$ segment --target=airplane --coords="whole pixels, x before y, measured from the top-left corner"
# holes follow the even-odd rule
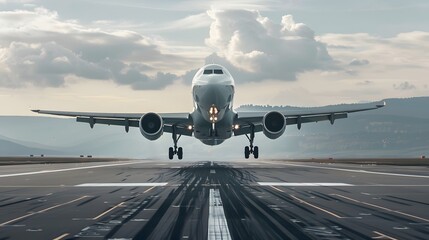
[[[55,111],[45,110],[31,110],[37,113],[72,117],[76,117],[77,122],[89,123],[91,129],[96,124],[118,125],[124,127],[127,133],[130,127],[138,127],[143,136],[151,141],[156,140],[162,136],[164,132],[172,134],[173,146],[168,150],[169,159],[173,159],[176,154],[179,160],[183,158],[183,148],[178,146],[178,142],[181,136],[193,136],[206,145],[218,145],[233,136],[245,135],[249,141],[249,146],[244,147],[244,155],[247,160],[251,154],[256,160],[259,156],[259,147],[254,145],[255,133],[261,132],[270,139],[276,139],[283,135],[287,125],[296,125],[299,130],[303,124],[311,122],[328,121],[333,125],[335,120],[347,118],[349,113],[377,109],[385,106],[385,101],[360,104],[352,104],[314,108],[303,108],[299,110],[293,110],[286,112],[273,111],[257,112],[236,112],[233,108],[235,85],[233,77],[225,67],[217,64],[208,64],[198,70],[193,78],[192,83],[193,111],[184,113],[111,113]]]

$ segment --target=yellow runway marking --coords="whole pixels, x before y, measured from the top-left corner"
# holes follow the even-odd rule
[[[379,236],[373,237],[371,238],[373,239],[385,239],[394,240],[398,240],[398,239],[391,237],[376,231],[374,231],[372,232],[376,234]]]
[[[143,192],[144,193],[146,193],[150,191],[156,187],[157,186],[153,186]]]
[[[108,213],[121,206],[123,206],[121,205],[125,203],[126,202],[122,202],[117,205],[109,209],[104,212],[93,218],[93,220],[96,220],[100,218]]]
[[[312,204],[305,201],[293,195],[288,195],[293,198],[294,198],[294,199],[299,201],[299,202],[307,205],[324,212],[328,214],[337,218],[345,218],[347,217],[343,217],[336,214],[327,210]]]
[[[421,217],[406,213],[396,210],[394,210],[381,206],[378,205],[365,202],[354,199],[338,194],[332,194],[330,195],[341,197],[339,198],[347,199],[347,200],[362,204],[376,208],[381,209],[386,211],[395,213],[406,216],[412,218],[420,220],[427,222],[429,222],[429,219],[426,219]]]
[[[60,204],[58,204],[48,208],[40,210],[36,212],[31,213],[24,215],[0,224],[0,227],[4,226],[17,221],[31,216],[37,214],[43,213],[56,208],[72,203],[83,199],[88,197],[90,196],[83,196],[81,197],[68,202]]]
[[[284,192],[284,191],[274,186],[269,186],[272,188],[280,192]]]
[[[54,240],[61,240],[69,235],[69,233],[65,233],[53,239]]]

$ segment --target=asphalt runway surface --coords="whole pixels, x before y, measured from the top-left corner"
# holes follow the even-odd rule
[[[392,239],[429,239],[429,175],[427,166],[364,165],[335,163],[327,164],[259,159],[255,160],[185,162],[177,161],[136,160],[112,162],[12,165],[0,166],[0,239],[147,239]]]

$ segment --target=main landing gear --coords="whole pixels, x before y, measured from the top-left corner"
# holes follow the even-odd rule
[[[244,149],[244,154],[246,159],[248,159],[251,153],[255,157],[253,158],[258,159],[259,155],[259,150],[258,146],[253,146],[254,137],[255,137],[254,127],[252,126],[250,137],[247,133],[246,136],[248,138],[249,142],[249,146],[246,146]]]
[[[174,155],[178,154],[177,155],[178,159],[181,160],[183,157],[183,148],[181,147],[177,147],[177,143],[181,136],[182,135],[177,135],[175,131],[175,127],[173,127],[173,131],[172,136],[174,144],[174,147],[170,147],[169,150],[169,158],[170,160],[173,159]]]

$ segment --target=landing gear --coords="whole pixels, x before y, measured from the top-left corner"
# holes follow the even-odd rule
[[[172,160],[174,156],[175,155],[177,154],[179,160],[181,160],[183,157],[183,148],[181,147],[177,147],[177,143],[181,136],[182,135],[177,135],[175,130],[175,126],[173,126],[173,131],[172,136],[174,144],[174,147],[170,147],[169,150],[169,159]]]
[[[249,141],[249,146],[246,146],[244,150],[244,154],[246,159],[248,159],[250,155],[250,154],[254,154],[253,155],[256,160],[259,156],[259,150],[258,146],[253,146],[254,136],[255,138],[254,126],[252,126],[250,136],[247,133],[246,136]]]

